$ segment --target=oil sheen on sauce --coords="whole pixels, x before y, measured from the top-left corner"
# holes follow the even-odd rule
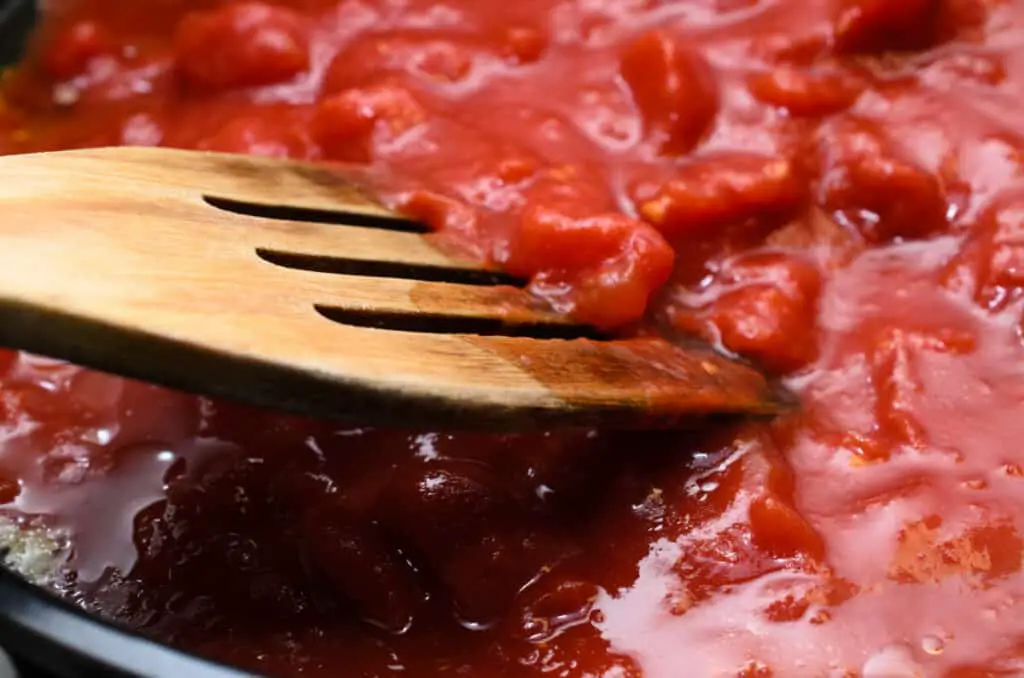
[[[676,434],[586,431],[507,436],[350,429],[188,396],[24,354],[3,353],[0,362],[0,500],[8,514],[62,529],[71,539],[62,590],[85,607],[180,647],[274,676],[560,676],[566,678],[1007,676],[1024,674],[1024,446],[1021,292],[1024,287],[1024,4],[1015,0],[517,0],[292,0],[288,2],[53,0],[23,64],[3,74],[0,153],[118,144],[158,145],[374,164],[381,172],[380,195],[469,253],[531,278],[533,290],[567,312],[599,326],[698,334],[783,376],[803,406],[785,419]]]

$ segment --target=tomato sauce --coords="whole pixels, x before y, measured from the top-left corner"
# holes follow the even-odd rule
[[[531,278],[532,290],[584,321],[629,333],[650,328],[698,335],[781,376],[803,403],[799,413],[768,423],[742,423],[686,434],[579,431],[510,436],[350,429],[181,394],[24,354],[2,353],[0,491],[6,512],[65,530],[70,540],[60,589],[79,604],[179,647],[275,676],[530,676],[663,678],[737,676],[987,676],[1024,674],[1024,352],[1021,320],[1024,260],[1024,4],[1010,0],[518,0],[299,0],[276,2],[62,0],[50,3],[25,62],[3,74],[0,153],[116,144],[157,145],[373,164],[382,171],[381,196],[471,254]]]

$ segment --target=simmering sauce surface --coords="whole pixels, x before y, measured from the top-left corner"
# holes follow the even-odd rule
[[[637,678],[808,676],[987,676],[1024,674],[1024,353],[1021,322],[1024,255],[1024,3],[1010,0],[515,0],[295,0],[288,2],[53,0],[23,64],[4,74],[0,153],[118,144],[157,145],[369,163],[385,171],[380,194],[470,253],[531,277],[533,290],[582,320],[631,332],[655,327],[698,334],[781,375],[803,403],[798,415],[686,435],[586,431],[506,437],[348,429],[170,392],[25,354],[2,353],[0,495],[6,511],[63,529],[71,536],[62,591],[82,605],[174,645],[275,676],[535,676]]]

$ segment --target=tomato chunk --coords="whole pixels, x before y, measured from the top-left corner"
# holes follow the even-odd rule
[[[942,273],[941,280],[946,287],[973,299],[982,308],[995,311],[1004,309],[1024,296],[1024,193],[1018,189],[1000,194],[987,209],[980,213],[970,226],[964,245]]]
[[[426,112],[407,89],[390,85],[380,85],[365,88],[348,90],[330,97],[320,103],[312,124],[312,134],[322,147],[326,156],[336,160],[365,161],[372,157],[375,144],[392,139],[425,121]]]
[[[201,149],[221,152],[251,154],[267,157],[305,159],[312,159],[316,154],[315,146],[299,125],[300,121],[290,119],[286,116],[276,117],[252,115],[235,118],[227,123],[213,135],[201,141],[198,145]]]
[[[933,42],[943,0],[900,0],[896,3],[889,0],[839,0],[834,26],[834,37],[836,49],[841,52],[875,52],[879,51],[922,48]]]
[[[327,96],[352,88],[361,87],[407,76],[412,76],[427,86],[447,85],[461,82],[467,79],[485,51],[481,46],[458,40],[432,40],[414,36],[397,34],[384,36],[374,36],[373,40],[357,41],[346,46],[337,53],[328,65],[320,89],[321,96]]]
[[[680,329],[702,333],[710,339],[719,341],[730,350],[750,358],[767,368],[780,373],[802,368],[816,357],[817,350],[814,326],[820,285],[820,275],[816,267],[806,260],[782,254],[766,254],[761,256],[739,257],[725,263],[705,292],[713,299],[705,308],[693,310],[682,309],[672,314],[673,323]]]
[[[433,230],[447,235],[456,234],[464,238],[478,237],[479,218],[476,212],[462,201],[432,191],[420,190],[402,198],[400,202],[400,209],[403,214],[429,227]],[[479,259],[483,259],[487,257],[480,247],[470,247],[462,246],[463,250]]]
[[[821,539],[807,522],[792,506],[770,493],[766,493],[752,502],[749,509],[749,515],[752,539],[759,547],[779,557],[791,557],[798,554],[807,554],[819,559],[823,554],[824,550]]]
[[[114,54],[118,45],[108,30],[97,22],[85,20],[74,23],[60,31],[52,37],[41,56],[41,65],[49,76],[59,79],[69,79],[84,72],[92,60],[100,56]]]
[[[818,117],[842,111],[852,105],[864,89],[864,84],[849,74],[833,72],[817,72],[786,66],[778,66],[772,71],[753,74],[748,79],[748,85],[753,95],[764,102],[784,109],[794,116]]]
[[[524,212],[518,234],[512,245],[507,266],[511,272],[534,277],[533,286],[536,291],[572,313],[578,320],[608,329],[641,318],[652,293],[667,281],[673,266],[674,252],[660,234],[648,225],[618,214],[607,214],[586,218],[574,218],[547,207],[535,206]],[[570,296],[563,293],[567,283],[576,289]]]
[[[946,222],[947,201],[944,189],[938,177],[918,165],[869,121],[850,117],[824,125],[818,136],[818,148],[821,164],[818,192],[819,204],[826,210],[841,213],[843,219],[857,226],[864,237],[872,242],[903,238],[920,238],[942,228]]]
[[[505,54],[513,63],[524,64],[533,63],[540,59],[547,47],[548,40],[546,35],[536,28],[522,26],[510,27],[506,32],[504,40]]]
[[[245,2],[226,5],[216,10],[194,12],[185,16],[179,24],[174,39],[178,73],[186,83],[200,89],[213,90],[266,85],[288,80],[309,68],[309,51],[307,27],[304,18],[292,10],[258,2]]]
[[[643,36],[628,46],[621,56],[620,71],[642,116],[648,133],[658,138],[662,152],[668,155],[683,154],[693,149],[710,130],[717,116],[719,94],[711,68],[701,56],[661,32],[652,32]]]
[[[633,193],[640,215],[669,238],[721,228],[760,216],[786,214],[801,204],[804,189],[790,162],[784,158],[740,153],[731,153],[705,157],[681,167],[675,177],[657,187],[639,185]]]

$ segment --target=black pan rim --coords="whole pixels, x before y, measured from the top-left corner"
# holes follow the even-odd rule
[[[43,671],[44,675],[65,678],[93,677],[100,678],[182,678],[244,678],[255,674],[240,671],[169,647],[95,616],[3,567],[0,571],[0,640],[19,666],[24,663],[27,670]]]

